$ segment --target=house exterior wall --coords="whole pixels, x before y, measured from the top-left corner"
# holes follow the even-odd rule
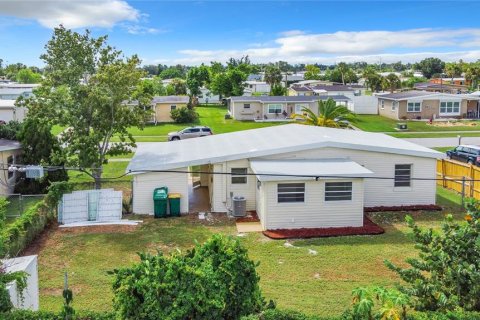
[[[460,118],[466,116],[469,110],[476,111],[476,101],[469,101],[465,99],[462,99],[460,105],[460,115],[440,115],[440,101],[458,101],[458,99],[447,98],[445,99],[414,99],[398,101],[396,110],[392,110],[392,105],[395,101],[378,98],[378,105],[379,115],[394,119],[425,119],[448,118]],[[421,108],[420,112],[408,112],[408,102],[421,102]],[[382,100],[384,104],[384,108],[382,110]]]
[[[253,120],[257,118],[258,116],[260,119],[263,117],[262,112],[262,103],[258,102],[237,102],[231,101],[231,114],[235,120]],[[244,108],[245,103],[246,104],[250,104],[250,108]]]
[[[232,192],[234,196],[244,196],[246,199],[247,210],[256,210],[256,180],[255,176],[247,176],[247,184],[232,184],[231,181],[232,177],[229,175],[213,175],[213,195],[211,201],[212,212],[227,212],[231,204],[230,193]],[[250,168],[248,159],[244,159],[238,160],[214,164],[214,172],[231,172],[232,168],[247,168],[247,173],[253,173]]]
[[[155,106],[155,118],[156,122],[172,122],[173,120],[170,115],[171,110],[171,106],[175,105],[177,109],[180,108],[185,107],[188,105],[185,103],[157,103]]]
[[[261,190],[265,195],[265,229],[283,229],[306,228],[335,227],[343,227],[350,226],[357,227],[363,225],[363,202],[364,200],[362,179],[333,179],[335,180],[305,181],[305,201],[297,203],[278,203],[277,194],[277,186],[279,182],[265,182],[265,187]],[[325,181],[346,182],[352,182],[352,200],[336,201],[325,201]],[[303,181],[283,181],[279,183],[287,183],[289,182],[298,183]]]
[[[3,170],[0,174],[0,194],[9,194],[13,193],[14,189],[14,184],[18,174],[14,172],[10,179],[8,176],[9,172],[7,170]],[[20,156],[22,152],[19,148],[18,150],[9,150],[0,152],[0,160],[6,167],[8,163],[8,157],[13,156],[14,163],[18,162],[18,156]]]
[[[168,187],[170,193],[181,193],[181,213],[188,213],[188,204],[189,188],[188,173],[151,172],[135,175],[134,175],[132,185],[133,208],[133,212],[139,214],[148,214],[153,215],[154,211],[153,194],[154,189],[159,187],[166,186]],[[178,168],[177,171],[187,171],[189,168]]]
[[[393,102],[392,100],[389,100],[378,98],[378,111],[379,115],[390,118],[395,120],[399,119],[398,111],[400,106],[401,106],[404,101],[399,102],[399,104],[396,109],[392,110]]]
[[[336,148],[321,148],[300,152],[282,154],[261,158],[264,159],[317,159],[340,158],[347,158],[358,163],[373,172],[375,177],[394,177],[395,164],[412,164],[412,178],[427,178],[433,180],[412,180],[411,187],[394,187],[394,181],[390,179],[364,179],[365,206],[369,207],[374,206],[389,205],[393,206],[427,204],[434,204],[436,200],[436,183],[434,179],[436,178],[436,159],[376,152]]]

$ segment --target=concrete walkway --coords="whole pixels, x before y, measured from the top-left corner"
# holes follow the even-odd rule
[[[404,139],[404,140],[420,145],[431,148],[436,147],[450,147],[458,145],[458,137],[449,137],[447,138],[408,138]],[[461,144],[480,145],[480,137],[461,137]]]

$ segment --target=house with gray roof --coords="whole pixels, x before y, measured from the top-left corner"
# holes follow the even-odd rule
[[[238,120],[271,121],[291,121],[293,114],[301,114],[303,108],[311,109],[314,113],[318,113],[318,101],[324,101],[330,98],[336,101],[338,105],[348,106],[352,101],[347,97],[342,95],[337,95],[327,96],[241,96],[228,98],[227,100],[228,112],[234,118]]]
[[[189,101],[189,96],[155,96],[152,100],[153,117],[152,121],[156,123],[159,122],[173,122],[173,119],[171,117],[171,111],[179,108],[186,107]]]
[[[462,94],[454,94],[423,91],[413,91],[394,93],[383,95],[378,95],[378,111],[379,115],[394,119],[420,119],[455,118],[479,118],[479,105],[480,97]]]

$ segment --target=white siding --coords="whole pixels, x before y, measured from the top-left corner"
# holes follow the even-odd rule
[[[333,158],[348,158],[364,166],[373,172],[375,177],[394,177],[394,172],[395,164],[412,164],[412,177],[417,178],[427,178],[432,179],[436,178],[436,159],[384,153],[336,148],[322,148],[308,151],[264,157],[267,159],[310,159]],[[393,180],[389,179],[371,179],[367,178],[364,183],[365,193],[365,206],[369,207],[371,206],[388,205],[393,206],[423,204],[434,204],[436,195],[436,184],[434,180],[429,181],[413,180],[411,188],[395,188]]]
[[[262,225],[263,229],[266,229],[265,224],[265,188],[266,184],[260,183],[256,178],[256,184],[258,183],[259,184],[257,188],[256,189],[256,211]]]
[[[160,173],[150,172],[152,173],[147,173],[135,175],[133,181],[133,190],[132,194],[133,198],[133,212],[139,214],[149,214],[153,215],[154,211],[153,196],[153,192],[155,188],[166,186],[169,188],[169,193],[181,193],[181,213],[188,213],[188,192],[189,190],[188,173],[174,173],[164,172]],[[187,168],[178,168],[177,171],[187,171]]]
[[[352,201],[324,201],[325,181],[305,181],[305,202],[299,203],[278,203],[277,198],[277,186],[278,182],[266,182],[262,191],[265,193],[265,199],[266,203],[265,210],[266,219],[264,229],[273,229],[316,228],[339,227],[355,226],[363,226],[363,186],[362,179],[338,179],[328,181],[350,181],[353,183],[352,190]],[[301,181],[291,181],[298,184]],[[288,183],[286,180],[280,183]]]
[[[231,184],[231,175],[214,175],[213,180],[213,194],[211,204],[213,212],[227,212],[227,207],[231,206],[230,193],[232,191],[234,196],[244,196],[247,200],[247,210],[256,210],[256,178],[253,176],[247,176],[247,184]],[[231,168],[247,168],[249,173],[253,173],[250,168],[249,162],[246,158],[241,160],[231,161],[214,165],[214,172],[231,172]]]

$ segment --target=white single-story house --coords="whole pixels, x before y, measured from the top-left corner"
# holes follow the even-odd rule
[[[0,163],[1,167],[6,169],[12,165],[16,163],[22,163],[21,157],[23,152],[21,145],[18,141],[4,139],[0,139]],[[3,197],[12,193],[13,193],[15,184],[17,180],[17,172],[4,170],[0,174],[0,193]]]
[[[23,121],[25,117],[27,112],[27,108],[25,107],[16,107],[15,104],[16,100],[4,100],[0,99],[0,120],[3,121],[8,122],[12,121],[12,120],[21,122]]]
[[[236,120],[245,120],[249,121],[254,120],[268,121],[287,120],[291,118],[293,114],[301,114],[303,108],[307,108],[318,114],[318,101],[322,100],[324,101],[330,98],[336,101],[337,105],[343,105],[347,106],[352,103],[350,99],[342,95],[334,96],[238,96],[227,98],[227,106],[229,114]]]
[[[126,171],[133,175],[133,212],[140,214],[153,214],[154,208],[152,197],[154,188],[165,186],[172,192],[181,194],[181,213],[207,211],[228,213],[232,207],[232,196],[245,196],[247,210],[256,211],[264,230],[280,229],[363,226],[363,207],[434,204],[436,192],[436,159],[445,157],[442,153],[399,139],[384,134],[292,124],[287,124],[264,128],[235,132],[173,142],[147,143],[140,145]],[[201,187],[193,189],[191,185],[191,173],[193,169],[200,172],[199,183]],[[199,210],[196,205],[201,202],[207,204],[207,209]]]

